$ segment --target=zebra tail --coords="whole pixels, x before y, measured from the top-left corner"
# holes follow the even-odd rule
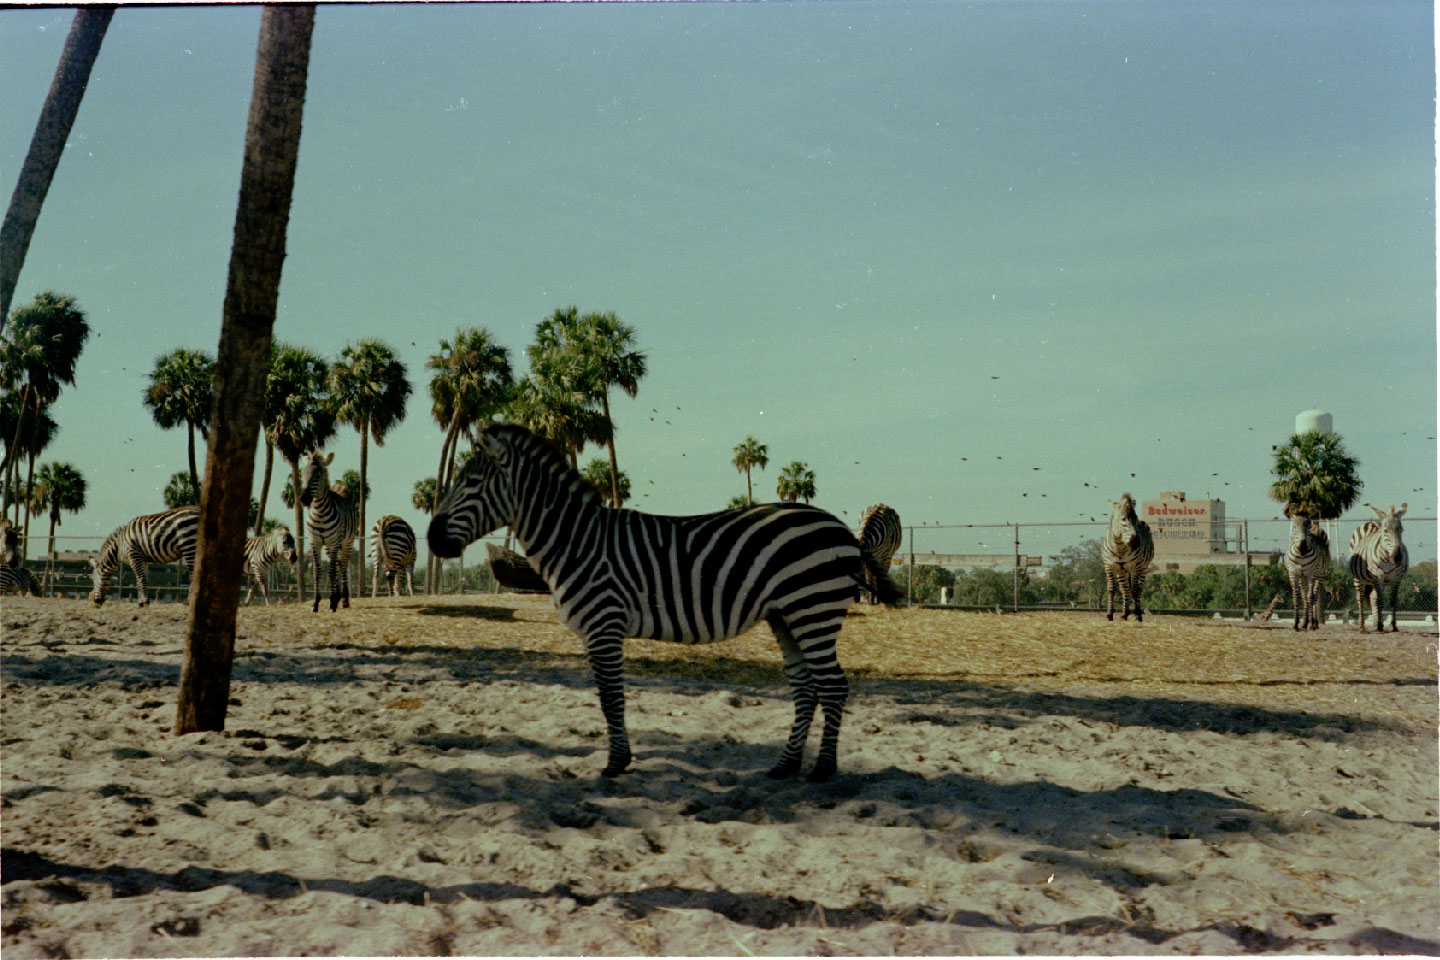
[[[902,598],[902,594],[889,576],[887,565],[883,565],[872,555],[867,551],[861,550],[862,560],[867,570],[874,578],[874,588],[880,602],[888,606],[897,606]]]

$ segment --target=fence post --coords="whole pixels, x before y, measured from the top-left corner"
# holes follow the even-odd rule
[[[1253,613],[1251,595],[1251,563],[1248,532],[1248,518],[1242,522],[1243,538],[1243,547],[1245,554],[1244,572],[1245,576],[1245,621],[1251,620]]]
[[[1015,563],[1012,586],[1013,586],[1012,613],[1018,613],[1019,579],[1021,561],[1020,550],[1020,524],[1013,524],[1014,534]]]

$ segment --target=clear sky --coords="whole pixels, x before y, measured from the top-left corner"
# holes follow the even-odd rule
[[[1365,499],[1434,515],[1436,475],[1435,61],[1432,6],[1416,2],[887,2],[322,6],[318,13],[276,337],[333,358],[347,342],[375,336],[396,347],[416,384],[406,420],[371,457],[371,516],[397,512],[422,527],[410,490],[435,470],[443,431],[430,419],[424,362],[458,326],[486,325],[522,368],[535,323],[558,307],[613,311],[635,327],[651,368],[636,399],[614,398],[619,457],[640,509],[677,514],[719,509],[745,486],[729,459],[747,434],[769,445],[770,467],[754,479],[768,499],[783,464],[802,459],[817,474],[818,504],[855,523],[865,505],[884,500],[910,524],[1087,521],[1127,489],[1143,500],[1173,489],[1225,499],[1229,517],[1274,517],[1267,491],[1272,450],[1307,407],[1327,409],[1361,467]],[[139,401],[156,356],[180,346],[216,351],[259,20],[259,8],[121,8],[115,15],[18,283],[17,304],[48,288],[76,295],[94,327],[73,388],[55,407],[61,434],[43,459],[73,462],[90,480],[90,506],[60,532],[100,536],[133,515],[163,508],[159,491],[186,462],[184,431],[160,431]],[[70,23],[68,10],[0,10],[0,185],[9,196]],[[358,468],[359,438],[347,430],[332,444],[338,469]],[[961,553],[976,544],[936,537],[928,548]]]

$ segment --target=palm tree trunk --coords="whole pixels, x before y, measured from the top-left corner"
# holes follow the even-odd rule
[[[256,536],[261,535],[264,521],[264,517],[273,468],[274,447],[267,437],[265,447],[265,464],[261,490],[258,501],[258,508],[254,532]]]
[[[315,10],[314,4],[270,5],[263,9],[219,347],[197,551],[175,727],[176,734],[207,730],[223,730],[229,697],[241,568],[257,435],[263,411],[263,399],[298,152]]]
[[[746,467],[747,491],[747,503],[754,503],[753,490],[751,482],[751,469],[748,464]]]
[[[24,498],[25,506],[25,513],[22,542],[21,558],[22,562],[28,557],[29,537],[29,526],[31,514],[31,493],[33,486],[35,459],[35,454],[32,450],[28,455],[27,479]]]
[[[5,326],[15,288],[38,217],[75,119],[95,60],[114,11],[113,5],[77,9],[49,91],[41,112],[0,232],[0,331]]]
[[[366,501],[365,494],[367,477],[369,424],[368,418],[361,428],[360,474],[361,480],[358,505],[358,519],[359,549],[355,550],[354,561],[359,573],[353,581],[360,586],[363,593],[365,562],[366,515],[365,510]]]
[[[52,508],[50,519],[45,579],[45,588],[44,593],[48,596],[55,556],[55,536],[54,531],[59,519],[59,513],[58,508]]]
[[[20,401],[17,407],[17,417],[14,435],[5,452],[3,464],[0,468],[0,474],[8,480],[13,465],[17,458],[21,442],[24,420],[24,412],[29,400],[32,390],[31,384],[27,383],[22,387]],[[0,314],[0,329],[3,329],[4,317]],[[13,492],[7,487],[6,494],[7,498],[11,496]],[[5,506],[9,505],[10,500],[6,499]]]
[[[200,483],[196,465],[195,446],[195,430],[193,424],[187,423],[188,443],[188,462],[191,482],[198,495],[200,488]]]
[[[610,412],[608,404],[608,391],[601,392],[602,413],[609,427],[609,439],[607,443],[609,455],[609,463],[611,486],[611,505],[617,509],[621,507],[618,483],[618,467],[615,446],[613,437],[614,431],[613,423],[610,418]]]

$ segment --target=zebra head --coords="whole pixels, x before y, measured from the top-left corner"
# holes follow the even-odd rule
[[[334,453],[322,457],[318,451],[313,451],[300,469],[300,494],[299,501],[302,506],[309,507],[315,498],[323,495],[328,486],[328,467],[333,460]]]
[[[1403,548],[1402,536],[1403,530],[1400,520],[1409,505],[1403,502],[1398,510],[1392,504],[1386,512],[1371,505],[1378,518],[1377,548],[1379,554],[1382,558],[1393,561]]]
[[[512,476],[516,452],[501,431],[483,431],[475,454],[461,469],[440,501],[426,533],[431,552],[440,557],[456,557],[471,542],[510,522],[514,511]]]
[[[1108,533],[1111,540],[1121,543],[1129,544],[1136,539],[1138,519],[1135,510],[1135,501],[1128,492],[1123,494],[1121,501],[1117,502],[1112,501],[1112,513],[1109,524]]]
[[[118,564],[118,544],[120,531],[118,529],[108,537],[97,554],[88,561],[92,577],[92,589],[88,596],[89,600],[97,606],[103,605],[108,584],[108,577]]]
[[[1297,504],[1287,504],[1283,511],[1286,516],[1290,518],[1290,535],[1289,542],[1301,552],[1308,552],[1305,548],[1307,537],[1312,534],[1314,522],[1307,512]]]
[[[280,556],[293,565],[298,562],[298,554],[295,540],[288,526],[278,525],[272,530],[271,538]]]

